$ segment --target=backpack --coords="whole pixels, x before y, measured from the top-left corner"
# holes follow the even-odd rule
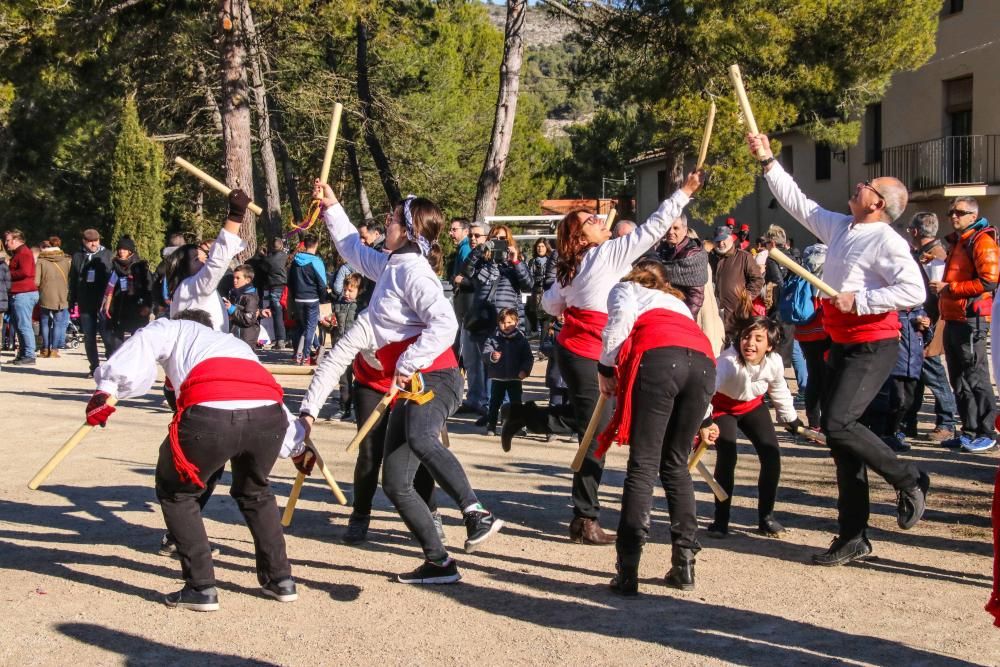
[[[814,318],[816,314],[813,289],[812,285],[800,276],[796,275],[787,280],[782,291],[779,303],[779,311],[781,320],[787,323],[798,325],[806,324]]]

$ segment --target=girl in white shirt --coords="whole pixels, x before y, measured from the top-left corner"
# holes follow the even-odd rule
[[[424,464],[440,487],[451,496],[463,513],[467,529],[466,552],[472,552],[504,525],[480,504],[459,461],[441,442],[440,434],[448,417],[457,409],[461,398],[462,381],[452,347],[458,326],[451,304],[445,298],[435,269],[442,255],[436,242],[443,223],[443,215],[434,203],[424,198],[406,197],[386,219],[385,254],[364,245],[329,185],[316,182],[313,195],[322,202],[326,225],[341,257],[375,283],[368,312],[380,366],[393,374],[393,390],[411,387],[411,379],[422,374],[425,389],[434,391],[434,399],[421,405],[409,400],[398,401],[390,414],[385,441],[383,464],[383,488],[424,550],[425,562],[415,571],[398,575],[400,583],[453,583],[461,579],[454,559],[450,558],[437,532],[430,510],[414,489],[413,478],[420,463]]]
[[[777,323],[765,317],[755,317],[738,323],[736,342],[724,351],[717,361],[715,394],[712,400],[713,418],[720,431],[716,444],[717,454],[715,478],[730,497],[725,501],[715,500],[715,519],[707,531],[711,537],[724,537],[728,532],[737,456],[737,430],[742,431],[754,447],[760,461],[760,472],[758,480],[758,524],[761,532],[772,537],[780,535],[785,530],[773,515],[781,468],[779,445],[770,412],[762,399],[767,393],[776,409],[778,419],[786,424],[786,428],[793,433],[803,425],[793,406],[793,400],[784,377],[784,366],[780,355],[775,351],[780,342],[781,330]]]

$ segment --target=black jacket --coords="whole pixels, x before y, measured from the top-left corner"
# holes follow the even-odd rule
[[[469,312],[476,312],[482,304],[488,304],[495,311],[493,321],[501,308],[513,308],[519,312],[522,311],[520,293],[532,291],[533,281],[524,262],[513,264],[508,262],[498,263],[486,259],[480,245],[471,254],[464,271],[465,278],[474,281],[475,291],[473,304]]]
[[[71,262],[69,297],[69,304],[77,303],[84,314],[96,314],[100,307],[108,281],[110,277],[112,261],[112,253],[109,249],[101,247],[97,252],[92,254],[84,250],[79,251],[73,255]]]
[[[261,263],[261,267],[266,271],[267,277],[267,286],[272,290],[285,286],[288,281],[288,252],[282,249],[277,251],[270,251]]]
[[[115,260],[112,269],[115,279],[110,308],[110,324],[117,333],[132,332],[148,324],[152,305],[152,291],[153,277],[147,262],[137,254],[133,254],[127,261]]]
[[[260,331],[258,313],[260,302],[257,290],[252,285],[239,289],[233,289],[229,294],[228,298],[230,305],[228,313],[231,333],[248,344],[252,349],[256,349]]]
[[[533,355],[527,338],[520,329],[515,329],[511,335],[504,335],[498,327],[492,336],[487,339],[483,349],[483,361],[486,366],[488,377],[492,379],[505,380],[518,380],[520,373],[530,374],[533,363]],[[495,352],[500,352],[500,359],[494,362],[491,355]]]

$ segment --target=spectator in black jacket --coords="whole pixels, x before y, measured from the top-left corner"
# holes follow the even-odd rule
[[[519,319],[517,310],[512,308],[502,308],[498,315],[498,328],[486,341],[483,348],[483,357],[486,361],[487,373],[491,381],[491,390],[489,407],[487,417],[487,435],[496,435],[498,413],[505,397],[508,397],[512,405],[520,405],[522,401],[522,380],[531,373],[533,357],[529,342],[518,326]]]
[[[258,291],[254,286],[255,272],[250,265],[245,264],[239,266],[234,270],[233,279],[234,286],[224,304],[228,314],[230,323],[230,332],[248,344],[252,349],[256,350],[260,332],[259,315],[260,300]]]
[[[481,222],[473,222],[469,224],[468,239],[470,252],[455,268],[455,274],[452,278],[453,288],[453,305],[459,325],[458,339],[459,343],[456,353],[461,357],[463,367],[467,372],[468,388],[460,412],[473,412],[482,413],[488,395],[486,390],[484,373],[470,374],[470,367],[482,367],[481,353],[472,339],[473,333],[463,326],[474,301],[475,293],[475,282],[465,276],[465,271],[473,255],[473,251],[486,240],[485,228]]]
[[[262,263],[266,271],[266,279],[267,290],[263,297],[267,311],[271,315],[274,331],[274,342],[273,349],[288,349],[287,334],[284,323],[285,314],[280,301],[288,281],[288,255],[283,239],[279,237],[272,240],[270,251]]]
[[[101,313],[101,306],[106,286],[111,273],[112,255],[110,250],[102,246],[100,233],[95,229],[85,229],[82,234],[82,249],[73,255],[71,264],[69,301],[71,308],[75,305],[79,308],[80,327],[84,336],[84,345],[90,368],[90,376],[100,363],[97,340],[99,334],[105,349],[105,357],[109,356],[107,351],[108,345],[107,324]]]
[[[657,258],[663,263],[670,285],[680,291],[684,296],[683,300],[693,315],[696,319],[704,301],[704,289],[708,279],[708,266],[709,258],[697,236],[691,237],[686,215],[682,215],[673,221],[657,251]]]
[[[525,312],[529,328],[529,334],[534,335],[537,330],[543,338],[547,331],[551,318],[544,310],[541,305],[541,296],[544,291],[545,278],[550,264],[554,264],[552,257],[552,251],[546,239],[538,239],[533,245],[533,257],[528,263],[533,285],[531,293],[526,305]]]
[[[109,328],[106,352],[109,358],[124,342],[126,334],[132,334],[140,328],[149,323],[152,304],[152,289],[153,277],[146,260],[138,255],[134,241],[129,236],[124,236],[118,241],[110,275],[105,291],[103,309]]]

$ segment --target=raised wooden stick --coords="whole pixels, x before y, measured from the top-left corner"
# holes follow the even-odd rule
[[[759,134],[759,132],[744,86],[740,70],[738,65],[734,64],[729,67],[729,77],[733,86],[746,123],[749,131],[754,135]],[[764,159],[767,155],[762,147],[758,149],[757,154],[760,159]]]
[[[833,297],[838,296],[838,292],[822,280],[810,272],[776,248],[773,248],[768,251],[768,256],[792,272],[804,279],[828,296]]]
[[[178,156],[173,159],[176,164],[187,171],[206,184],[228,197],[232,189],[182,158]],[[255,215],[261,215],[263,212],[262,208],[252,202],[247,206]]]
[[[32,490],[36,490],[59,464],[82,440],[94,427],[86,422],[76,430],[76,431],[55,453],[49,460],[28,483],[28,488]],[[106,405],[113,406],[118,402],[117,397],[109,396],[106,401]]]
[[[605,228],[610,229],[613,224],[617,214],[616,208],[612,208],[607,214],[604,222]]]
[[[712,133],[714,124],[714,120],[716,113],[716,106],[713,99],[710,106],[699,154],[698,160],[696,164],[695,170],[701,169],[705,163]]]
[[[595,408],[590,420],[586,431],[581,441],[576,454],[570,466],[574,472],[579,472],[582,466],[591,443],[595,435],[606,404],[607,398],[602,394],[598,398]]]
[[[328,135],[328,139],[321,171],[319,179],[321,183],[327,183],[332,162],[332,159],[340,125],[343,106],[340,102],[334,104],[334,108]]]
[[[350,452],[357,448],[374,426],[381,418],[392,401],[395,395],[398,391],[398,387],[394,385],[389,392],[383,397],[360,428],[355,436],[347,446],[346,451]]]

